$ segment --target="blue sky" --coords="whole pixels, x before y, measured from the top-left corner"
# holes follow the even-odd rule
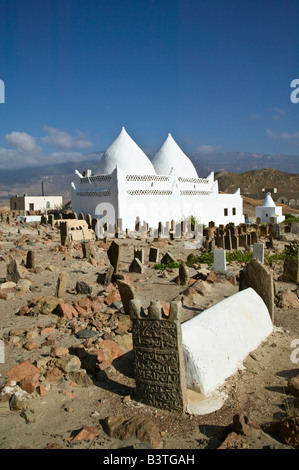
[[[158,150],[170,131],[184,152],[227,152],[231,151],[299,155],[299,105],[291,102],[291,81],[299,78],[299,0],[222,1],[182,0],[78,0],[48,1],[0,0],[0,79],[5,83],[5,103],[0,103],[0,169],[18,169],[24,166],[77,160],[84,166],[84,155],[97,150],[105,150],[117,136],[123,126],[139,146],[152,151]]]

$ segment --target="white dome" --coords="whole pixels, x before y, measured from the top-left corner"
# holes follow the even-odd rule
[[[156,173],[154,168],[151,162],[145,154],[127,133],[123,126],[119,135],[104,153],[99,163],[96,174],[111,174],[117,166],[126,174],[131,174],[155,175]]]
[[[267,193],[262,206],[265,207],[276,207],[274,202],[271,196],[271,193],[269,192]]]
[[[169,132],[168,136],[157,153],[155,155],[152,162],[157,174],[162,175],[169,175],[172,169],[174,173],[178,176],[190,178],[198,178],[196,170],[190,159],[186,156],[177,144]]]

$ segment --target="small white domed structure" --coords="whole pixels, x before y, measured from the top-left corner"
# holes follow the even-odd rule
[[[282,207],[277,207],[271,196],[271,192],[268,192],[265,198],[263,203],[261,207],[256,207],[256,218],[260,218],[262,224],[263,223],[270,223],[270,219],[273,218],[275,223],[279,223],[284,221],[286,217],[282,215]]]
[[[173,138],[170,133],[169,133],[166,139],[159,150],[155,155],[152,161],[152,163],[158,175],[169,175],[171,172],[176,175],[181,177],[190,178],[198,178],[196,170],[190,159],[183,152]]]
[[[119,135],[103,154],[96,172],[97,175],[111,174],[117,166],[126,174],[142,174],[153,175],[155,174],[155,170],[151,162],[147,156],[127,133],[123,126]]]

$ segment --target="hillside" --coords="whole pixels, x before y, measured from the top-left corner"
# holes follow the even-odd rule
[[[242,194],[262,194],[262,188],[277,188],[277,193],[290,193],[292,192],[299,193],[299,174],[291,173],[287,173],[271,168],[267,168],[265,169],[248,171],[240,174],[236,174],[231,172],[223,171],[215,174],[215,179],[218,179],[219,191],[227,193],[232,193],[240,188]]]

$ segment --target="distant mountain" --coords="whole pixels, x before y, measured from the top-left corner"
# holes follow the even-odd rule
[[[267,168],[271,168],[288,173],[299,173],[299,156],[278,155],[274,156],[268,154],[233,152],[228,153],[200,154],[187,154],[192,161],[200,177],[201,176],[206,176],[212,171],[216,172],[225,171],[237,173],[243,173],[252,170],[257,170]]]
[[[101,151],[86,154],[81,162],[67,162],[58,164],[24,168],[19,170],[2,170],[0,173],[0,200],[5,201],[11,196],[27,194],[32,195],[42,195],[42,181],[45,195],[62,195],[65,201],[70,200],[71,190],[71,182],[74,178],[75,169],[81,172],[86,169],[91,169],[93,173],[96,169],[103,152]],[[217,173],[224,171],[239,174],[249,171],[270,168],[278,170],[287,173],[299,174],[299,156],[291,156],[281,155],[275,156],[253,153],[232,152],[230,153],[218,153],[206,155],[200,154],[187,154],[193,163],[200,177],[205,177],[213,171]],[[264,181],[263,186],[271,186],[270,181],[266,184]],[[147,155],[152,160],[154,153],[152,153]]]

